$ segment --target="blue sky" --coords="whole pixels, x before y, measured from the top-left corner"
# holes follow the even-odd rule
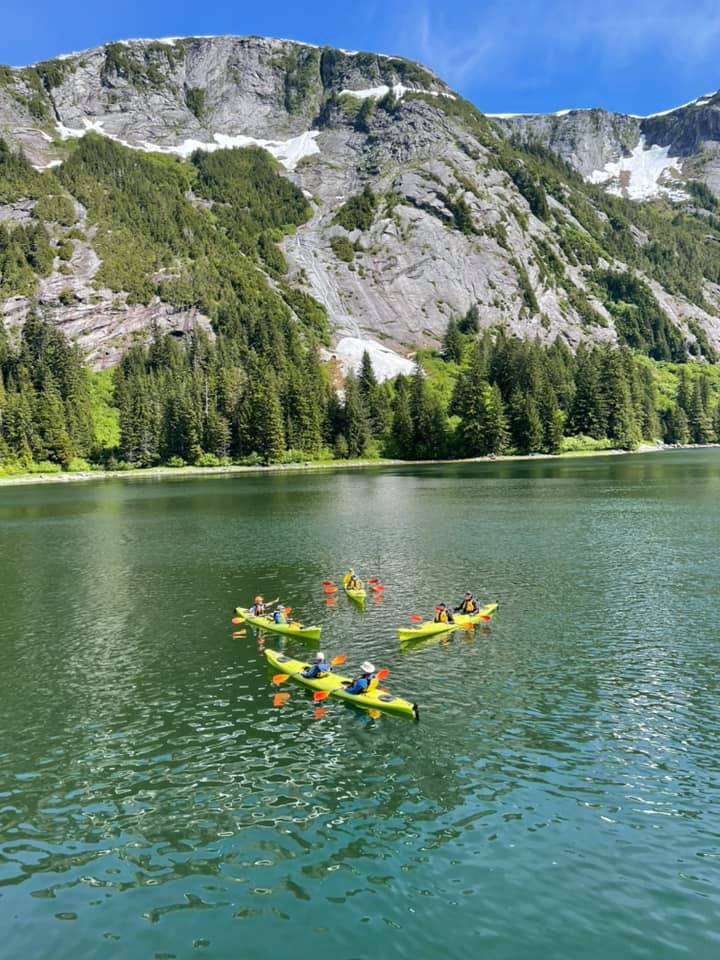
[[[185,3],[180,0],[132,0],[116,3],[99,0],[4,0],[0,31],[0,63],[19,65],[122,38],[229,33],[266,35],[403,55],[424,62],[486,112],[540,112],[575,107],[603,106],[615,110],[643,114],[674,106],[720,87],[720,0],[515,0],[480,0],[476,2],[419,0],[347,2],[320,0],[257,2],[219,0]]]

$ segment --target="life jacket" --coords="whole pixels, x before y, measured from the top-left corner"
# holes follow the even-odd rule
[[[449,622],[449,617],[446,609],[440,611],[436,611],[435,615],[434,622],[439,623],[445,623]]]
[[[461,607],[461,612],[464,614],[469,614],[471,615],[477,612],[479,608],[475,600],[471,598],[463,600]]]
[[[273,615],[274,622],[277,624],[286,624],[287,622],[285,617],[283,613],[276,611]]]

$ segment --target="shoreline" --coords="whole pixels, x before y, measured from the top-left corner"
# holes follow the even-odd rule
[[[238,465],[211,467],[199,467],[193,466],[175,467],[161,466],[128,470],[63,472],[53,473],[22,474],[15,476],[0,477],[0,486],[22,486],[34,484],[67,483],[113,480],[130,480],[167,479],[172,477],[229,476],[235,475],[328,470],[362,469],[373,467],[439,465],[478,463],[500,463],[522,461],[576,459],[590,457],[633,455],[655,452],[715,448],[720,447],[720,442],[714,444],[674,446],[643,444],[635,451],[616,449],[569,451],[558,454],[534,454],[478,457],[458,459],[412,460],[389,459],[316,462],[244,466]]]

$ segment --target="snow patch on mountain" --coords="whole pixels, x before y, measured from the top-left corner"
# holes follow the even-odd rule
[[[414,93],[423,94],[435,97],[442,96],[452,100],[456,99],[454,95],[444,92],[426,90],[421,88],[409,87],[401,83],[397,83],[392,86],[386,85],[379,85],[375,87],[362,89],[343,89],[340,94],[342,96],[350,96],[357,99],[380,99],[392,92],[397,100],[401,100],[406,93]]]
[[[358,337],[342,337],[330,354],[338,361],[343,374],[352,371],[356,373],[360,370],[363,354],[366,350],[370,357],[376,377],[381,382],[400,374],[411,375],[416,367],[415,362],[404,357],[385,346],[372,339],[362,339]]]
[[[671,185],[673,176],[680,177],[681,163],[679,158],[670,157],[669,148],[656,145],[646,146],[645,137],[641,135],[639,142],[630,155],[607,163],[603,169],[592,173],[586,179],[593,184],[610,184],[607,188],[609,193],[635,200],[644,200],[663,195],[676,199],[682,199],[686,196],[682,190]]]
[[[138,149],[143,151],[177,155],[186,158],[198,149],[207,152],[238,147],[259,146],[266,150],[278,160],[287,170],[292,171],[303,158],[320,153],[319,147],[316,141],[320,131],[309,131],[284,141],[264,140],[242,135],[235,136],[217,133],[213,134],[213,142],[206,142],[188,138],[178,145],[160,145],[147,141],[137,144],[131,143],[104,130],[104,120],[92,121],[82,118],[82,128],[71,128],[60,122],[56,123],[61,139],[82,138],[87,132],[96,132],[132,149]]]

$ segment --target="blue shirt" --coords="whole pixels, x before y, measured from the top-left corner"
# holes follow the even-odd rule
[[[345,688],[345,693],[356,695],[365,693],[373,677],[372,676],[366,677],[363,676],[358,678],[349,686]]]
[[[287,622],[285,615],[281,612],[276,611],[273,615],[274,622],[277,624],[286,624]]]
[[[320,663],[316,662],[307,670],[303,671],[302,675],[306,678],[313,679],[317,677],[321,674],[326,674],[331,672],[331,668],[329,664],[324,662]]]

